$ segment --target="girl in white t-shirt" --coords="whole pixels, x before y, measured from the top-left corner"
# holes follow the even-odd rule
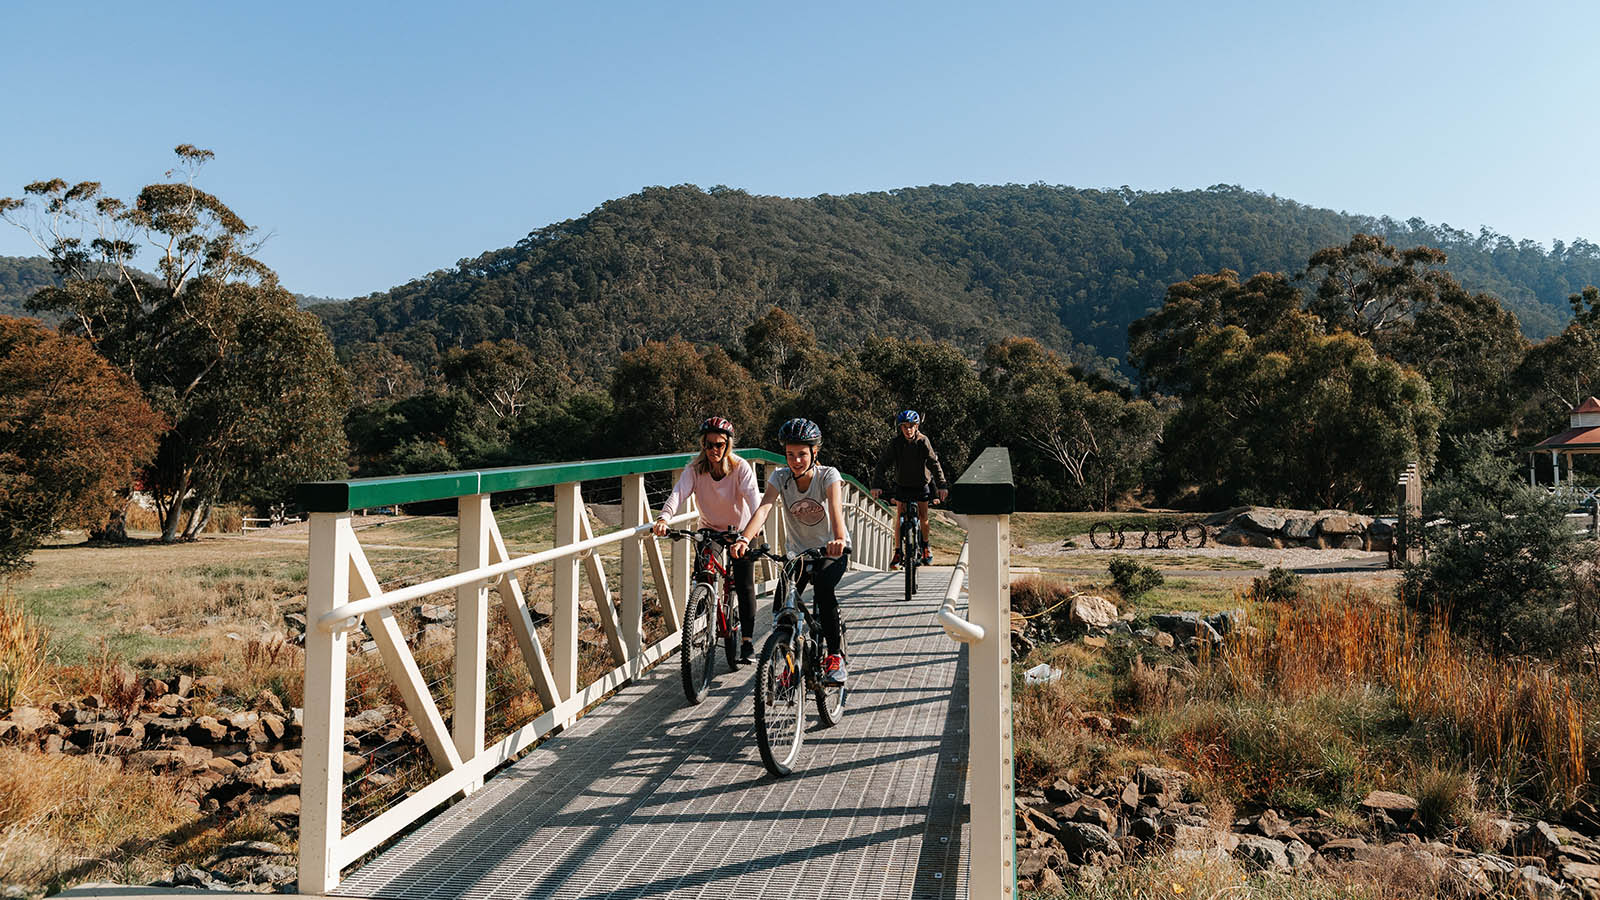
[[[700,425],[702,450],[693,462],[685,468],[665,502],[653,527],[654,534],[663,535],[668,531],[667,523],[687,497],[693,496],[699,509],[701,526],[718,530],[740,530],[749,522],[758,502],[754,466],[733,452],[734,426],[722,417],[710,417]],[[740,663],[749,663],[753,658],[754,608],[753,558],[735,558],[730,566],[738,601],[742,632]]]
[[[829,651],[823,665],[825,683],[844,685],[848,673],[841,652],[841,630],[836,588],[846,571],[850,542],[843,518],[842,479],[836,468],[815,464],[822,439],[820,427],[805,418],[789,419],[779,430],[779,441],[784,445],[787,467],[774,470],[768,478],[766,492],[730,553],[737,558],[744,558],[751,539],[761,530],[773,506],[782,506],[788,527],[787,538],[791,552],[824,549],[828,559],[810,564],[813,600]]]

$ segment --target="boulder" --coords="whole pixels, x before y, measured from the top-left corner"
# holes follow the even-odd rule
[[[190,726],[184,733],[192,743],[204,745],[222,741],[227,735],[228,727],[212,716],[202,716],[193,720]]]
[[[283,717],[286,711],[281,699],[273,692],[269,690],[263,690],[256,695],[251,704],[252,708],[264,716],[268,714]]]
[[[1166,795],[1170,801],[1180,800],[1191,779],[1190,775],[1186,772],[1154,766],[1145,765],[1139,767],[1136,772],[1136,780],[1142,794],[1157,794]]]
[[[1291,866],[1284,845],[1273,839],[1257,836],[1248,835],[1239,837],[1237,846],[1232,851],[1235,858],[1255,869],[1270,872],[1278,872],[1287,871]]]
[[[133,771],[166,774],[193,772],[207,768],[212,755],[205,748],[188,746],[176,746],[171,748],[141,751],[130,754],[124,758],[124,768]]]
[[[427,623],[454,623],[456,619],[456,614],[453,608],[445,605],[424,603],[415,608],[415,613],[420,620]]]
[[[1245,621],[1246,614],[1244,609],[1234,609],[1221,611],[1206,617],[1203,621],[1221,636],[1225,637],[1241,627]]]
[[[1284,529],[1286,522],[1285,517],[1276,513],[1261,509],[1251,509],[1237,516],[1230,525],[1234,528],[1238,528],[1263,534],[1276,534]]]
[[[1226,546],[1233,546],[1269,549],[1282,549],[1283,543],[1279,537],[1235,526],[1230,526],[1218,534],[1215,538],[1216,543]]]
[[[1072,598],[1069,604],[1069,618],[1072,623],[1093,630],[1101,630],[1109,628],[1118,619],[1118,609],[1114,603],[1101,596],[1085,595]]]
[[[1205,621],[1198,612],[1180,612],[1178,613],[1162,613],[1150,616],[1149,622],[1152,626],[1171,635],[1178,641],[1186,641],[1197,637],[1217,643],[1221,641],[1221,637],[1212,626]]]
[[[1318,852],[1329,859],[1340,861],[1370,861],[1382,856],[1382,851],[1359,838],[1352,837],[1330,840],[1324,843],[1318,848]]]
[[[1402,794],[1385,791],[1372,791],[1360,803],[1361,810],[1369,815],[1385,814],[1396,823],[1403,823],[1410,820],[1417,810],[1417,801],[1412,797]]]
[[[180,674],[174,683],[172,690],[180,699],[189,697],[193,689],[194,683],[194,679],[190,676],[186,674]]]
[[[1099,825],[1083,822],[1070,822],[1062,825],[1059,837],[1063,845],[1074,858],[1083,860],[1093,853],[1099,853],[1108,855],[1120,853],[1120,848],[1108,830]]]
[[[345,730],[347,735],[359,737],[373,731],[378,731],[389,725],[390,715],[390,710],[387,706],[371,708],[346,719]]]
[[[58,718],[53,712],[32,707],[19,706],[11,709],[4,721],[11,722],[21,737],[30,736],[44,728],[57,724]]]
[[[1316,529],[1317,521],[1314,517],[1293,517],[1287,519],[1282,530],[1283,536],[1287,539],[1305,541],[1313,537]]]
[[[222,677],[217,675],[206,675],[194,680],[193,687],[194,694],[201,697],[212,698],[221,697],[224,687],[224,681]]]
[[[1536,821],[1519,833],[1513,841],[1511,847],[1517,855],[1539,857],[1548,859],[1554,857],[1562,849],[1560,837],[1552,826],[1542,821]]]

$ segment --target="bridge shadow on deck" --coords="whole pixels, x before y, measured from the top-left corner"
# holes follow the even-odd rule
[[[844,614],[852,629],[851,687],[842,724],[808,731],[796,774],[777,780],[762,767],[755,747],[750,694],[754,666],[720,674],[708,698],[696,707],[684,703],[675,655],[487,783],[478,793],[443,812],[346,880],[335,892],[347,896],[414,898],[488,897],[575,898],[709,897],[954,898],[966,896],[967,653],[948,640],[932,621],[949,574],[947,569],[910,604],[898,600],[899,576],[857,573],[841,586]]]

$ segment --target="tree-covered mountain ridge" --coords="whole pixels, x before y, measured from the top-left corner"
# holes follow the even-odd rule
[[[53,323],[59,321],[59,313],[33,311],[26,309],[26,300],[37,290],[44,287],[59,286],[60,282],[48,258],[43,256],[27,257],[0,256],[0,315],[40,318]],[[298,306],[303,308],[315,305],[333,304],[344,302],[334,298],[294,294]],[[156,276],[141,271],[141,276],[152,281]]]
[[[1600,248],[1584,239],[1544,246],[1483,230],[1474,234],[1414,218],[1404,222],[1321,209],[1235,186],[1155,192],[1045,186],[956,184],[804,199],[761,196],[730,188],[654,187],[606,203],[586,215],[538,229],[521,241],[386,291],[336,306],[317,307],[339,346],[382,340],[402,355],[425,365],[443,348],[508,337],[568,362],[576,371],[598,376],[622,353],[649,341],[679,335],[696,342],[730,344],[766,309],[777,304],[813,327],[822,346],[839,350],[874,334],[950,340],[973,352],[1006,335],[1030,336],[1083,362],[1122,360],[1129,323],[1160,305],[1167,285],[1215,270],[1294,272],[1316,250],[1344,242],[1359,231],[1381,235],[1401,248],[1425,244],[1447,251],[1447,269],[1470,290],[1492,292],[1514,311],[1530,337],[1556,332],[1569,317],[1567,296],[1600,279]]]

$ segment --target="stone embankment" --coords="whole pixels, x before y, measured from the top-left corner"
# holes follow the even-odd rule
[[[1394,529],[1389,523],[1369,516],[1338,510],[1311,511],[1260,507],[1240,507],[1212,515],[1203,521],[1207,526],[1220,529],[1213,538],[1220,545],[1272,549],[1294,548],[1387,551],[1393,547]]]
[[[301,709],[287,709],[276,694],[265,690],[244,702],[221,697],[222,680],[215,676],[192,678],[184,674],[170,681],[147,679],[134,709],[112,709],[103,696],[93,694],[47,707],[16,706],[0,715],[0,744],[33,749],[44,754],[92,755],[119,762],[125,771],[170,779],[175,790],[220,824],[249,813],[266,818],[290,841],[297,834],[301,786]],[[289,850],[272,842],[248,841],[222,846],[204,866],[180,865],[158,884],[234,890],[272,891],[292,889],[297,876]],[[344,766],[346,779],[361,778],[367,791],[393,779],[382,770],[384,761],[421,745],[396,708],[382,705],[347,718]]]
[[[1436,885],[1443,896],[1473,897],[1600,898],[1600,842],[1566,825],[1501,818],[1486,819],[1473,833],[1486,845],[1471,849],[1435,839],[1417,815],[1418,801],[1405,795],[1375,790],[1360,804],[1368,828],[1358,831],[1337,825],[1326,812],[1288,819],[1272,809],[1218,823],[1217,813],[1189,792],[1190,775],[1173,769],[1141,765],[1132,778],[1084,787],[1065,780],[1018,796],[1016,813],[1019,889],[1048,892],[1093,885],[1114,868],[1150,854],[1169,853],[1184,859],[1230,858],[1246,867],[1280,877],[1307,876],[1392,884],[1402,878],[1415,886]]]

